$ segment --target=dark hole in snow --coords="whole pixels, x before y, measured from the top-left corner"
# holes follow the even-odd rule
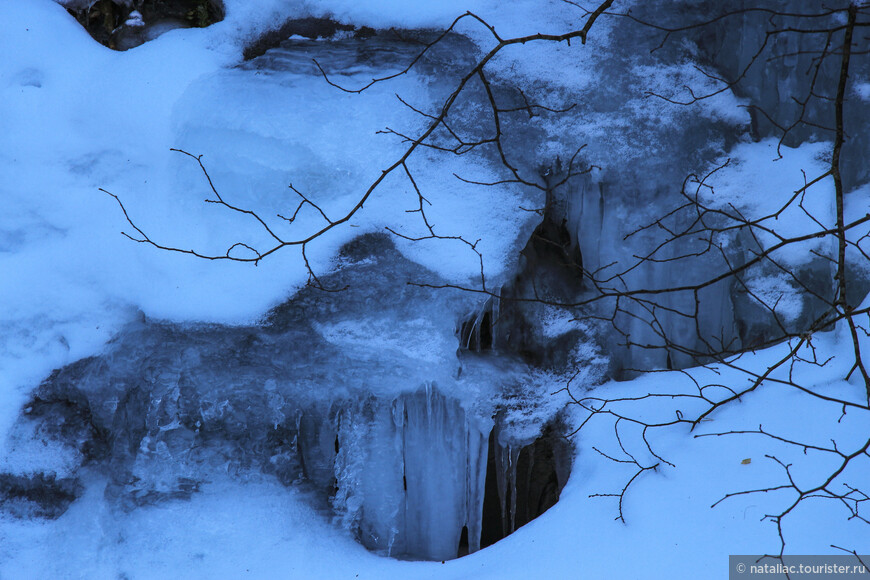
[[[83,488],[76,478],[59,478],[54,474],[39,473],[27,475],[21,475],[2,473],[0,477],[0,506],[6,512],[22,518],[38,517],[50,519],[54,519],[63,514],[74,500],[81,495]]]
[[[489,438],[482,526],[480,543],[481,549],[493,544],[539,516],[556,504],[570,472],[570,445],[554,426],[548,426],[542,435],[530,443],[518,448],[500,444],[495,428]]]
[[[475,352],[481,352],[491,350],[494,345],[494,318],[498,315],[490,298],[480,310],[473,312],[460,322],[459,329],[459,335],[460,349]]]
[[[178,28],[205,27],[224,19],[225,10],[222,0],[99,0],[95,2],[68,0],[64,3],[68,10],[96,41],[114,50],[128,50],[149,41],[170,30]]]
[[[309,17],[311,18],[292,19],[285,22],[278,28],[267,31],[245,47],[243,54],[244,60],[250,60],[263,55],[270,49],[279,47],[284,41],[292,37],[300,37],[311,40],[330,38],[339,33],[351,33],[358,38],[364,38],[374,35],[374,31],[367,27],[357,28],[352,25],[340,23],[332,19]]]

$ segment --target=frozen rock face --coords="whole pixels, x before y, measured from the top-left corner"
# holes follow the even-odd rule
[[[82,486],[78,481],[72,478],[59,478],[54,474],[47,474],[41,473],[22,475],[4,473],[0,475],[0,509],[17,517],[30,518],[42,518],[55,519],[64,513],[72,501],[79,497],[82,491]]]
[[[581,307],[574,304],[595,299],[602,291],[638,289],[653,291],[698,284],[728,270],[728,261],[739,265],[744,258],[736,243],[725,257],[709,253],[691,258],[691,254],[703,251],[703,242],[690,240],[658,253],[652,261],[637,263],[637,259],[662,242],[661,231],[639,232],[626,239],[639,219],[633,208],[641,204],[638,190],[626,191],[586,173],[552,192],[541,221],[521,253],[519,274],[501,292],[502,301],[468,322],[466,341],[480,350],[491,342],[519,354],[535,365],[551,368],[582,368],[590,381],[606,376],[627,377],[636,370],[688,367],[703,360],[704,354],[739,349],[744,344],[741,323],[743,311],[735,312],[733,300],[734,284],[727,280],[695,292],[685,291],[641,296],[642,301],[605,299]],[[647,191],[649,197],[664,204],[675,199],[663,192]],[[766,332],[773,322],[755,311],[753,319]],[[493,339],[486,338],[485,330],[492,327]]]
[[[386,555],[444,560],[480,548],[486,472],[496,468],[488,459],[493,420],[507,390],[514,401],[555,390],[508,353],[473,355],[460,347],[456,332],[463,314],[478,307],[475,297],[410,286],[408,280],[440,281],[438,276],[399,256],[385,235],[364,235],[344,247],[334,264],[338,273],[320,278],[326,288],[349,288],[334,294],[307,288],[268,314],[263,322],[249,326],[183,325],[145,319],[130,324],[100,355],[60,369],[40,386],[17,428],[22,439],[38,425],[31,439],[60,448],[56,462],[38,467],[39,473],[57,473],[79,482],[95,472],[103,481],[105,501],[114,509],[127,510],[190,498],[219,475],[240,478],[275,477],[283,483],[310,487],[319,502],[367,546]],[[364,177],[348,172],[344,149],[324,159],[312,151],[311,132],[332,131],[340,139],[350,139],[338,118],[355,109],[323,82],[311,61],[315,56],[328,70],[358,78],[397,70],[416,54],[419,44],[390,38],[359,39],[348,36],[321,42],[296,39],[193,87],[186,104],[179,104],[184,145],[197,152],[201,143],[233,143],[223,151],[208,151],[219,167],[212,174],[225,189],[252,190],[267,198],[269,187],[260,187],[271,178],[285,191],[289,172],[316,195],[353,192]],[[423,95],[445,70],[469,60],[467,40],[449,37],[444,50],[433,51],[410,80]],[[306,108],[293,99],[273,99],[290,113],[271,117],[243,106],[253,85],[286,96],[294,87],[317,88],[325,98]],[[197,88],[207,91],[216,87],[238,97],[239,107],[228,97],[220,101],[228,110],[203,109]],[[526,424],[520,436],[500,428],[497,437],[519,450],[537,436]],[[538,407],[538,430],[559,408],[545,404]],[[288,162],[293,172],[275,170]],[[371,170],[366,159],[353,161]],[[390,209],[404,215],[404,206]]]
[[[270,50],[288,46],[290,38],[313,40],[328,40],[343,36],[359,38],[366,38],[376,33],[373,29],[366,27],[357,27],[353,25],[341,23],[329,18],[308,17],[287,20],[281,26],[262,34],[254,41],[248,44],[245,48],[243,56],[246,61],[265,55]]]
[[[655,91],[671,97],[673,88],[689,84],[700,90],[712,81],[694,68],[693,54],[678,42],[652,53],[662,34],[639,26],[631,36],[593,53],[564,76],[582,75],[576,85],[560,83],[559,78],[525,88],[529,99],[558,109],[572,105],[568,112],[541,112],[524,125],[507,120],[505,149],[529,179],[536,179],[548,192],[538,205],[539,222],[522,234],[522,247],[514,276],[504,283],[499,300],[493,301],[479,314],[467,319],[465,338],[472,349],[500,348],[514,352],[533,364],[554,369],[600,369],[602,352],[607,372],[590,372],[589,381],[632,373],[631,369],[682,368],[700,361],[683,351],[705,352],[739,347],[739,324],[735,321],[729,283],[718,284],[699,293],[697,305],[691,292],[662,295],[653,313],[641,304],[623,300],[615,313],[613,300],[581,308],[570,305],[592,299],[598,291],[590,281],[590,274],[605,282],[604,286],[655,290],[694,283],[720,272],[724,261],[712,256],[672,263],[652,262],[632,268],[633,262],[661,242],[660,231],[626,236],[683,203],[678,191],[686,176],[727,152],[749,130],[750,118],[730,92],[693,108],[676,106],[647,94]],[[678,248],[666,259],[698,250],[689,244]],[[506,90],[498,96],[509,106],[520,106]],[[663,336],[683,348],[665,349]],[[701,313],[698,328],[692,318],[696,310]],[[492,339],[484,331],[492,326]],[[577,175],[564,181],[569,172]]]
[[[645,256],[665,239],[660,230],[641,231],[626,239],[627,222],[640,227],[633,208],[640,201],[627,197],[610,183],[583,176],[567,194],[567,225],[576,233],[585,268],[599,280],[602,288],[655,290],[690,286],[715,277],[729,267],[723,257],[711,252],[699,257],[687,257],[705,248],[701,240],[687,240],[658,253],[651,261],[637,263],[637,256]],[[613,317],[612,330],[604,329],[609,352],[613,353],[612,369],[682,368],[698,363],[699,359],[673,348],[664,348],[666,341],[699,353],[740,348],[740,339],[732,301],[733,283],[727,280],[701,290],[695,295],[690,291],[643,296],[648,302],[644,304],[626,300],[617,306],[612,299],[595,305],[592,310],[606,317]],[[663,192],[648,192],[649,198],[663,205],[676,202],[675,198]],[[727,256],[733,264],[740,264],[744,257],[738,250]],[[595,289],[587,282],[585,293],[579,293],[579,298],[594,295]],[[668,226],[677,230],[686,224],[669,222]],[[628,339],[632,344],[627,347],[622,346]]]
[[[793,279],[770,261],[751,267],[739,281],[731,277],[700,290],[651,294],[664,289],[697,285],[745,264],[763,248],[746,232],[719,235],[717,251],[706,251],[702,235],[690,236],[655,253],[650,261],[639,261],[668,239],[668,231],[679,231],[693,222],[691,212],[669,213],[688,201],[678,193],[689,175],[702,176],[729,157],[736,164],[741,142],[760,142],[753,155],[776,158],[779,152],[763,148],[765,137],[776,141],[788,127],[784,148],[833,139],[834,108],[830,99],[836,93],[840,54],[829,54],[818,71],[815,94],[809,99],[816,55],[825,46],[826,34],[765,34],[798,22],[820,28],[843,25],[844,13],[801,20],[743,8],[763,8],[793,14],[807,14],[816,10],[800,2],[773,0],[766,2],[714,2],[640,3],[632,7],[632,16],[665,28],[683,28],[733,11],[738,14],[664,37],[664,31],[634,23],[627,28],[636,34],[611,45],[606,56],[597,55],[597,85],[552,91],[575,108],[539,122],[547,136],[538,151],[560,151],[558,158],[538,159],[545,184],[559,183],[575,146],[586,144],[574,169],[595,168],[550,191],[539,224],[522,253],[518,276],[505,287],[499,310],[503,324],[495,324],[496,340],[538,364],[561,366],[577,355],[572,345],[592,341],[609,356],[609,375],[632,377],[634,370],[680,368],[707,361],[710,357],[771,342],[787,332],[800,332],[822,316],[833,292],[830,249],[819,249],[787,264]],[[850,135],[842,162],[845,187],[847,191],[869,178],[864,158],[868,101],[860,96],[870,59],[857,53],[852,58],[845,124]],[[584,308],[551,306],[559,318],[573,320],[575,328],[557,343],[548,337],[540,321],[551,315],[543,305],[510,301],[537,299],[565,305],[594,299],[600,289],[651,291],[640,300],[605,300]],[[795,164],[790,161],[767,171],[795,174],[796,179],[771,191],[762,176],[752,176],[755,190],[733,206],[748,216],[755,197],[762,198],[801,187],[801,168],[813,177],[826,171],[817,161],[827,154],[822,151]],[[832,223],[820,197],[834,198],[826,189],[816,187],[811,196],[818,206],[807,209],[821,223]],[[743,77],[731,90],[715,78],[736,79]],[[847,1],[820,8],[820,13],[849,6]],[[765,49],[750,68],[746,68],[766,41]],[[689,180],[686,192],[691,195],[696,184]],[[767,225],[782,230],[782,222]]]
[[[156,503],[187,500],[219,475],[245,480],[274,476],[284,484],[309,487],[316,501],[371,550],[398,558],[445,560],[480,549],[482,536],[495,537],[484,525],[484,501],[503,506],[507,529],[498,521],[499,538],[530,519],[524,502],[515,499],[524,477],[517,474],[517,457],[536,437],[550,413],[540,413],[537,427],[518,429],[500,419],[496,429],[492,416],[510,411],[500,402],[508,391],[516,399],[526,371],[512,359],[457,353],[456,322],[469,306],[469,298],[405,286],[405,279],[420,269],[398,255],[387,237],[368,235],[344,248],[341,270],[323,280],[349,289],[333,294],[307,289],[269,314],[263,323],[246,327],[168,324],[144,319],[130,325],[100,356],[82,360],[55,372],[36,391],[13,431],[13,451],[0,468],[0,508],[27,517],[57,517],[90,485],[104,485],[105,501],[114,509],[130,511]],[[564,454],[557,465],[538,461],[550,471],[542,477],[552,482],[544,501],[533,500],[533,515],[552,505],[567,477],[568,455]],[[485,499],[487,477],[500,481],[493,498]],[[420,319],[421,310],[443,313],[438,319]],[[386,298],[392,307],[384,312],[371,311]]]
[[[759,11],[751,11],[731,17],[689,33],[688,38],[697,46],[701,62],[714,69],[726,79],[741,79],[735,86],[735,94],[746,99],[752,119],[752,135],[757,139],[772,136],[779,138],[784,128],[790,128],[785,143],[791,147],[808,141],[833,140],[834,108],[831,100],[836,94],[841,62],[839,46],[827,46],[828,55],[815,73],[816,55],[823,51],[828,40],[826,34],[777,34],[766,36],[768,31],[784,28],[821,29],[845,25],[844,13],[804,19],[775,16]],[[669,24],[701,22],[715,14],[740,11],[751,6],[789,14],[823,14],[849,7],[849,0],[841,0],[815,6],[799,0],[768,0],[763,2],[739,0],[685,3],[678,12],[673,12]],[[866,135],[870,113],[867,100],[859,98],[853,87],[847,96],[844,123],[850,135],[850,145],[844,153],[842,168],[844,183],[847,191],[868,180],[870,173],[862,158],[869,145]],[[870,74],[870,59],[859,50],[853,53],[850,64],[851,83],[858,83]],[[763,51],[751,67],[746,68],[763,46]],[[807,123],[791,128],[800,118]],[[811,97],[811,86],[814,81],[817,86]]]

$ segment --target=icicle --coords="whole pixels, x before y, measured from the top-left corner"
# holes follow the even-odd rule
[[[456,425],[465,425],[465,413],[456,401],[446,399],[429,384],[415,393],[406,397],[406,421],[404,431],[407,487],[406,496],[406,513],[407,547],[410,554],[429,559],[441,560],[455,558],[462,528],[464,524],[463,501],[465,486],[466,453],[466,438]]]
[[[497,487],[501,517],[502,528],[500,536],[502,537],[506,536],[508,532],[506,503],[507,499],[508,487],[505,449],[501,444],[497,435],[494,435],[494,440],[496,447],[495,458],[494,458]]]
[[[464,527],[467,531],[468,552],[480,550],[489,436],[492,426],[491,419],[468,416],[458,401],[441,394],[434,384],[428,383],[413,393],[400,396],[389,402],[372,397],[352,404],[341,413],[338,429],[340,444],[335,461],[335,473],[338,483],[334,506],[347,528],[353,530],[367,547],[388,555],[434,560],[457,558]],[[300,432],[305,432],[304,423],[300,423]]]
[[[482,427],[467,420],[466,427],[468,441],[467,446],[466,483],[466,511],[465,524],[468,530],[469,554],[479,550],[482,530],[483,507],[488,453],[488,434],[492,427],[491,422]]]
[[[501,312],[501,302],[502,288],[500,285],[495,292],[495,296],[492,300],[491,306],[492,310],[491,327],[492,325],[492,348],[495,349],[498,347],[497,340],[498,333],[495,326],[499,323]]]
[[[342,413],[339,429],[339,450],[336,457],[335,470],[338,488],[334,501],[335,510],[340,513],[346,527],[356,531],[361,542],[369,548],[390,555],[396,551],[403,552],[402,533],[405,526],[402,430],[396,425],[394,403],[370,397],[356,402]]]
[[[494,345],[494,334],[493,325],[497,319],[497,307],[493,298],[488,298],[478,310],[471,313],[461,322],[459,332],[460,348],[475,352],[479,352],[492,349]]]
[[[508,454],[508,480],[510,485],[509,504],[509,523],[508,534],[513,533],[516,529],[517,484],[517,461],[520,453],[520,449],[516,449],[509,445],[506,450]]]

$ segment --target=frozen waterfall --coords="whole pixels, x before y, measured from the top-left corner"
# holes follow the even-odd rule
[[[40,386],[16,426],[14,437],[33,444],[57,447],[64,463],[46,467],[46,475],[30,480],[9,480],[31,496],[49,498],[32,506],[32,513],[59,516],[84,489],[79,482],[82,472],[100,473],[106,480],[104,495],[114,509],[129,511],[164,502],[185,500],[213,481],[227,476],[248,481],[273,476],[285,485],[309,489],[323,511],[373,551],[398,558],[445,560],[476,551],[550,508],[567,478],[570,454],[542,459],[540,448],[558,447],[554,437],[540,432],[559,410],[547,396],[553,387],[512,358],[461,350],[460,318],[398,325],[386,311],[381,319],[364,307],[376,296],[391,296],[396,311],[421,307],[458,314],[471,306],[467,298],[407,289],[396,281],[421,270],[399,255],[385,236],[366,236],[344,250],[345,267],[325,279],[351,288],[326,299],[317,289],[304,290],[255,326],[183,325],[140,319],[118,336],[106,353],[59,369]],[[383,283],[365,285],[377,270]]]
[[[457,401],[445,397],[434,385],[428,384],[415,392],[403,395],[391,401],[361,400],[341,413],[338,437],[339,452],[336,460],[337,492],[334,504],[344,518],[357,528],[362,542],[367,546],[387,554],[438,560],[456,558],[463,527],[467,528],[469,551],[477,551],[480,546],[488,437],[493,421],[467,415]]]

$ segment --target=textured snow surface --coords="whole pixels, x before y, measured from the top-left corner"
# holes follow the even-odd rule
[[[826,173],[825,155],[829,155],[830,144],[826,143],[805,144],[796,149],[778,145],[776,139],[769,139],[756,143],[739,144],[728,155],[729,164],[706,180],[710,188],[701,188],[702,195],[712,206],[725,210],[731,207],[737,208],[743,217],[752,220],[763,220],[762,225],[775,231],[781,238],[762,231],[759,236],[762,246],[766,249],[774,246],[786,238],[795,238],[835,226],[833,179],[828,177],[804,189],[805,185]],[[792,244],[773,256],[787,266],[798,266],[815,258],[814,252],[833,257],[832,237],[821,239],[812,239],[805,242]],[[794,198],[783,213],[774,213]]]

